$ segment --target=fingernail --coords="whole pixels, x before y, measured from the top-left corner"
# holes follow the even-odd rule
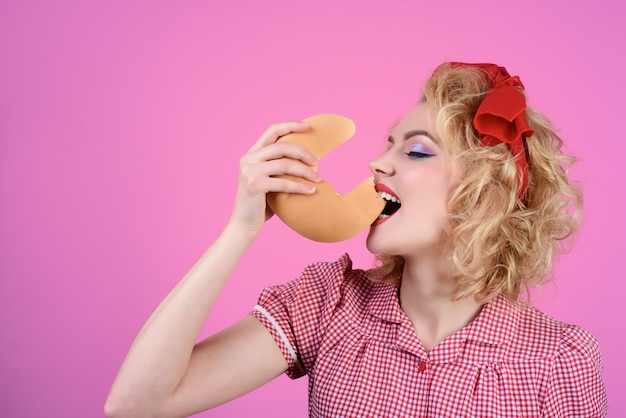
[[[307,192],[311,194],[315,192],[316,191],[316,187],[311,185],[307,185]]]

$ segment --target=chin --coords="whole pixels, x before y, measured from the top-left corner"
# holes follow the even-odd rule
[[[369,244],[369,241],[366,245],[367,250],[372,254],[374,255],[378,255],[379,253],[376,249]]]
[[[377,237],[374,231],[370,230],[366,240],[366,247],[369,252],[375,255],[392,255],[390,249],[392,243],[387,243],[386,246],[384,241],[380,239],[380,236]]]
[[[371,229],[366,239],[366,247],[369,252],[376,255],[378,253],[376,249],[376,245],[373,242],[372,236],[372,232]]]

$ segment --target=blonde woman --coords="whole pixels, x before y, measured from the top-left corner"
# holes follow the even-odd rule
[[[584,329],[552,319],[521,300],[527,288],[541,284],[564,240],[576,232],[581,202],[579,191],[567,180],[566,167],[574,160],[561,154],[561,141],[544,115],[526,107],[523,83],[498,65],[446,63],[438,67],[423,88],[423,97],[394,127],[387,141],[387,150],[370,164],[377,192],[390,201],[370,229],[366,247],[380,259],[379,267],[370,271],[354,270],[347,254],[334,262],[310,264],[296,280],[263,290],[257,306],[237,324],[194,345],[197,335],[217,296],[240,259],[272,213],[265,205],[267,192],[313,193],[313,187],[276,177],[284,173],[317,182],[321,179],[309,166],[316,164],[315,156],[301,146],[275,141],[287,133],[304,131],[309,127],[300,121],[272,125],[241,160],[239,186],[232,216],[218,239],[158,307],[138,335],[114,383],[105,408],[108,416],[183,417],[231,400],[286,372],[291,377],[309,376],[309,415],[313,417],[605,417],[608,404],[602,378],[602,362],[597,341]]]

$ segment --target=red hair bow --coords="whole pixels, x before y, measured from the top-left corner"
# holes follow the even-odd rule
[[[508,143],[512,153],[515,158],[521,185],[519,195],[522,199],[527,191],[529,174],[524,141],[534,133],[530,127],[525,115],[526,101],[523,93],[524,87],[518,76],[511,77],[505,68],[492,64],[481,64],[451,63],[451,67],[474,67],[482,69],[487,74],[491,87],[476,112],[474,119],[474,126],[479,134],[482,144],[486,146],[493,146],[502,143]]]

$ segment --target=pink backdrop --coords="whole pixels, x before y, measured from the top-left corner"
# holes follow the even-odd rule
[[[302,118],[322,112],[337,112],[355,119],[358,131],[354,140],[325,160],[321,170],[342,191],[368,174],[366,162],[384,147],[386,127],[412,105],[425,78],[442,60],[493,61],[522,76],[532,103],[552,117],[571,152],[583,158],[573,174],[585,182],[586,219],[573,252],[556,263],[557,281],[536,296],[538,306],[557,318],[586,327],[601,341],[612,417],[626,416],[623,389],[626,304],[621,260],[625,227],[621,211],[623,187],[625,67],[623,9],[619,1],[524,1],[509,6],[500,1],[397,1],[374,2],[330,0],[312,2],[278,1],[58,1],[3,0],[0,9],[0,417],[100,417],[106,394],[132,339],[153,308],[219,232],[228,217],[235,188],[239,158],[270,122]],[[310,261],[333,260],[348,250],[359,267],[370,267],[372,259],[364,247],[364,234],[341,244],[316,244],[301,238],[273,219],[247,254],[208,320],[203,335],[233,323],[249,311],[262,287],[288,280]],[[200,416],[207,417],[260,416],[289,417],[306,415],[306,378],[293,382],[283,376],[260,390]]]

